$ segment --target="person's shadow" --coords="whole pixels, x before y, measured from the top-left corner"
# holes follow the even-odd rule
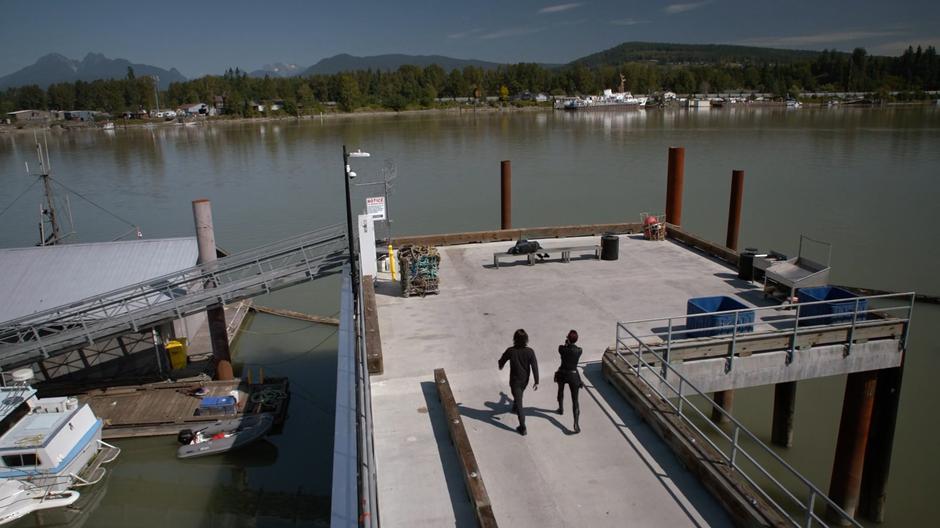
[[[476,409],[460,403],[457,404],[460,414],[465,417],[486,423],[495,427],[517,434],[516,428],[503,421],[503,415],[507,415],[510,419],[516,416],[512,410],[513,400],[504,392],[500,390],[500,398],[497,402],[489,401],[484,402],[485,409]],[[554,409],[545,409],[533,407],[524,407],[523,411],[527,419],[532,418],[539,418],[547,420],[567,435],[574,435],[574,431],[569,429],[558,420]]]

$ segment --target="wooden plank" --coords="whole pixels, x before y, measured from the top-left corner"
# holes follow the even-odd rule
[[[369,276],[364,276],[362,283],[363,303],[365,330],[366,357],[368,370],[369,374],[376,374],[381,375],[384,371],[384,364],[378,316],[373,277]]]
[[[735,251],[716,243],[711,242],[683,230],[678,226],[671,224],[667,224],[667,236],[683,244],[697,249],[715,257],[737,268],[738,264],[738,252]]]
[[[483,478],[477,463],[456,402],[444,369],[434,369],[434,376],[439,398],[442,404],[450,435],[460,463],[469,497],[474,508],[475,514],[480,527],[487,528],[496,528],[497,525],[488,494],[484,485]]]
[[[249,308],[257,312],[310,322],[338,326],[340,321],[334,317],[324,316],[299,312],[291,310],[257,305],[254,305]]]
[[[399,247],[405,245],[418,245],[441,246],[518,240],[519,238],[536,239],[589,236],[595,236],[610,232],[616,234],[629,234],[642,232],[642,223],[630,223],[598,224],[545,227],[540,227],[499,230],[411,236],[398,237],[392,240],[392,246]]]

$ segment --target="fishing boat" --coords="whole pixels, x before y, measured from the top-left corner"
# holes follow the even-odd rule
[[[70,506],[79,499],[79,492],[70,490],[60,491],[53,491],[18,480],[10,479],[5,479],[0,482],[0,525],[7,524],[23,517],[35,511]]]
[[[62,492],[69,489],[92,485],[100,481],[106,472],[102,465],[113,461],[120,453],[120,449],[101,440],[103,421],[98,419],[87,404],[81,405],[72,397],[38,398],[35,389],[28,384],[33,378],[33,371],[28,368],[14,370],[10,376],[12,383],[8,384],[6,374],[2,377],[3,385],[0,389],[0,479],[14,480],[52,492]],[[0,500],[7,498],[0,494]]]
[[[645,106],[649,98],[644,96],[637,97],[624,90],[625,84],[625,77],[621,75],[621,81],[617,93],[610,89],[605,89],[602,95],[598,96],[589,96],[585,98],[578,98],[567,102],[564,106],[564,110],[609,110],[633,108],[639,108]]]
[[[182,445],[178,448],[177,457],[182,459],[206,456],[223,453],[246,446],[262,438],[271,428],[274,422],[274,415],[267,413],[246,415],[237,418],[222,420],[196,430],[184,429],[179,432],[177,439]]]

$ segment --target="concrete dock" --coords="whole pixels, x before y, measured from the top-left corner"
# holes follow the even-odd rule
[[[522,258],[493,267],[493,254],[512,246],[507,242],[441,247],[440,293],[422,298],[401,298],[397,284],[380,276],[375,285],[384,360],[384,374],[372,377],[371,384],[381,521],[386,526],[470,526],[475,523],[434,387],[433,369],[445,368],[499,523],[506,526],[723,526],[732,523],[724,510],[600,374],[603,351],[614,344],[616,322],[684,314],[689,297],[728,295],[761,305],[760,289],[736,278],[735,270],[673,241],[648,241],[637,235],[621,235],[618,261],[596,261],[591,254],[564,264],[550,248],[600,243],[598,237],[542,240],[553,259],[530,266]],[[540,390],[526,392],[528,436],[518,436],[508,394],[508,370],[498,371],[497,361],[517,328],[526,328],[540,364]],[[558,365],[557,347],[571,328],[579,330],[583,352],[581,368],[586,387],[580,394],[582,434],[573,434],[568,394],[563,417],[556,414],[556,387],[551,378]]]

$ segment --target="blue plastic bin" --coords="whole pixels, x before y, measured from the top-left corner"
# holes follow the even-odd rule
[[[753,331],[754,313],[750,308],[738,300],[725,296],[690,298],[687,304],[687,315],[707,314],[732,310],[748,310],[737,313],[738,333]],[[728,314],[702,315],[694,317],[687,317],[685,329],[690,330],[701,328],[705,330],[691,331],[684,334],[688,337],[704,337],[734,333],[735,313]]]
[[[199,407],[196,411],[197,416],[216,414],[233,414],[236,410],[236,398],[232,396],[211,396],[202,398]]]
[[[856,295],[841,288],[830,286],[801,288],[797,291],[798,303],[808,303],[822,301],[834,301],[823,304],[804,306],[800,307],[800,324],[814,325],[837,324],[851,322],[856,304]],[[858,310],[862,312],[868,309],[868,299],[858,300]],[[866,314],[859,313],[856,320],[864,320]],[[803,319],[815,316],[822,316],[817,318],[805,320]]]

